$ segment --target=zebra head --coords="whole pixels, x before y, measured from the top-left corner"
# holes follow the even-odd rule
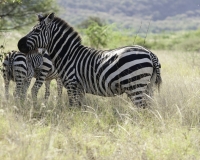
[[[25,53],[29,53],[30,51],[35,50],[38,48],[47,48],[48,45],[50,40],[51,33],[50,28],[52,23],[54,19],[54,13],[51,13],[51,14],[43,16],[42,15],[38,15],[38,17],[39,23],[33,27],[33,29],[25,36],[19,40],[18,44],[18,48],[21,52]]]

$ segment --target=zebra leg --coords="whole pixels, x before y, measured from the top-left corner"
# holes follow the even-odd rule
[[[67,90],[69,102],[70,107],[71,106],[75,106],[75,101],[74,90],[68,87]]]
[[[49,100],[48,99],[50,95],[50,84],[51,80],[47,81],[45,81],[45,100]]]
[[[145,94],[147,90],[147,85],[143,86],[138,85],[137,87],[133,86],[134,87],[129,87],[129,90],[127,91],[126,92],[128,96],[135,105],[140,108],[146,108],[147,106],[146,96]]]
[[[67,86],[67,90],[69,101],[69,105],[72,106],[77,107],[81,107],[82,105],[83,98],[84,96],[84,92],[75,85],[69,85],[71,86]]]
[[[17,81],[16,84],[15,90],[13,94],[15,98],[21,98],[21,91],[23,83],[22,81]]]
[[[9,98],[9,85],[10,81],[6,80],[4,81],[5,85],[5,95],[7,101]]]
[[[37,102],[35,101],[37,101],[37,96],[38,92],[42,85],[44,81],[45,80],[36,79],[36,81],[33,86],[31,90],[32,97],[33,101]]]
[[[63,85],[61,79],[59,78],[56,79],[57,83],[57,88],[58,94],[58,98],[61,98]]]
[[[23,97],[23,99],[25,99],[27,95],[27,91],[30,85],[31,81],[30,77],[29,79],[24,80],[24,83],[22,89],[22,93],[21,93]]]

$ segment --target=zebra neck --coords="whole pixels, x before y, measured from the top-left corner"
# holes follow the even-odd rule
[[[84,54],[88,54],[88,55],[92,54],[96,54],[102,52],[101,50],[97,50],[83,45],[79,42],[81,41],[77,41],[77,37],[74,37],[74,40],[69,40],[71,39],[66,36],[65,37],[60,39],[60,41],[53,39],[53,41],[49,44],[51,44],[47,49],[47,50],[52,61],[56,67],[57,69],[61,67],[62,64],[63,66],[63,62],[69,62],[75,60],[79,57],[83,55]]]

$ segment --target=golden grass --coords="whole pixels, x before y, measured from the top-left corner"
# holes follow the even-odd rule
[[[30,118],[31,110],[31,100],[27,101],[22,112],[16,112],[16,107],[20,107],[13,101],[12,96],[8,104],[4,99],[4,93],[0,91],[0,159],[5,160],[22,160],[26,159],[37,160],[41,159],[62,160],[88,159],[125,160],[129,159],[154,160],[177,160],[200,159],[200,105],[200,70],[198,64],[198,53],[184,53],[168,51],[155,51],[161,62],[163,83],[160,94],[156,92],[152,100],[152,107],[144,110],[135,108],[130,101],[125,95],[112,98],[106,98],[89,95],[86,96],[87,102],[86,110],[81,110],[76,108],[71,110],[68,107],[67,96],[66,91],[64,91],[61,104],[57,103],[56,98],[57,92],[54,92],[56,87],[55,83],[52,84],[51,95],[48,104],[43,104],[44,88],[41,89],[38,97],[38,103],[43,109],[43,116],[39,119]],[[2,77],[0,80],[1,84],[0,89],[4,91]],[[61,112],[60,108],[64,109]]]

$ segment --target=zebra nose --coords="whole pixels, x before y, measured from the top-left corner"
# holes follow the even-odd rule
[[[20,52],[24,53],[28,53],[29,51],[29,49],[26,42],[27,42],[27,38],[25,37],[21,38],[18,42],[18,48]]]

